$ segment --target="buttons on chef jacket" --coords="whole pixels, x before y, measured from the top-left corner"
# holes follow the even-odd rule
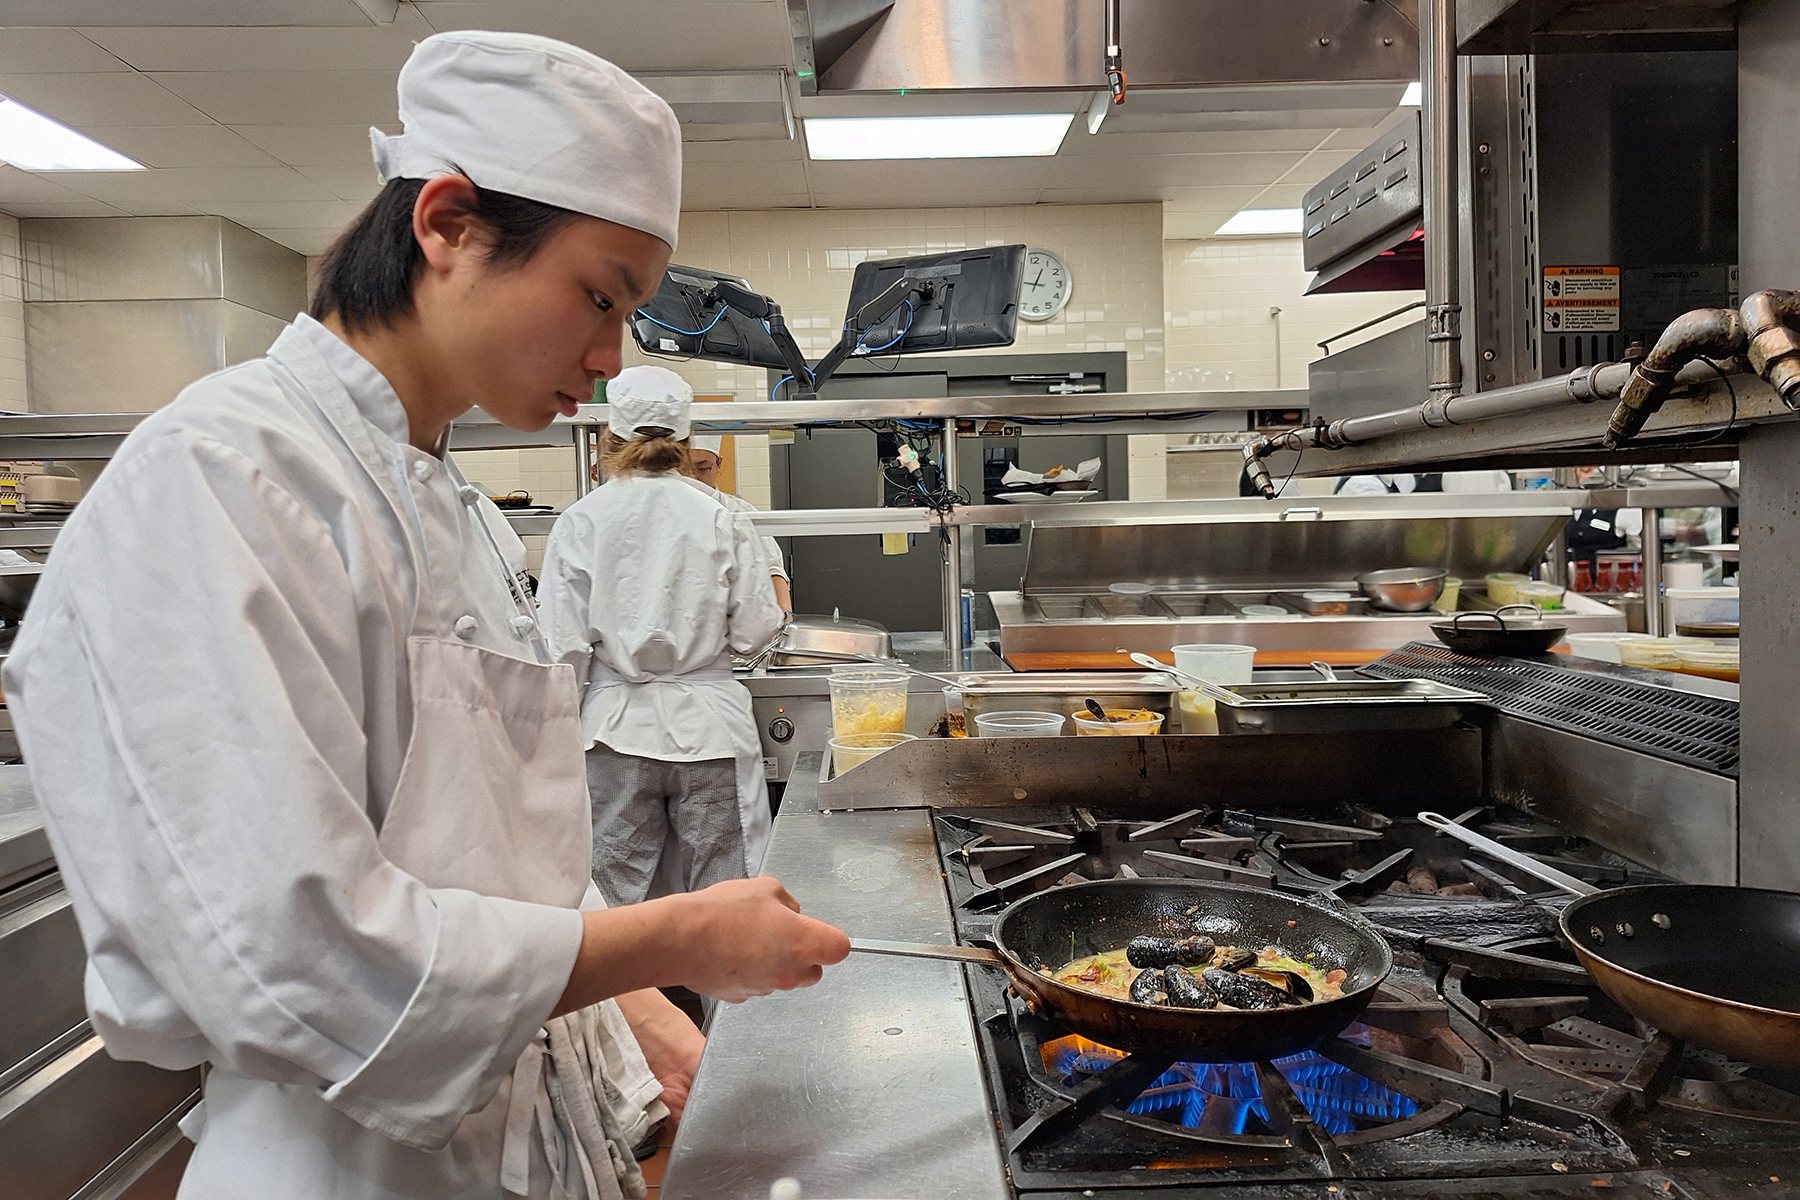
[[[433,476],[433,465],[424,459],[417,459],[412,464],[412,475],[421,483],[428,482]]]
[[[531,616],[520,613],[514,615],[510,620],[511,627],[516,634],[522,637],[528,636],[536,627],[536,623]]]
[[[454,633],[460,638],[467,640],[473,637],[478,627],[478,621],[471,615],[463,615],[454,622],[453,629]]]

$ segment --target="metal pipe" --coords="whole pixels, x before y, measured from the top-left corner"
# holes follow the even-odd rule
[[[1674,386],[1678,370],[1700,358],[1723,359],[1742,353],[1745,345],[1744,327],[1737,310],[1726,308],[1707,308],[1684,313],[1667,326],[1648,355],[1635,366],[1612,415],[1603,441],[1606,447],[1613,450],[1636,435],[1663,404]]]
[[[1121,32],[1121,11],[1122,0],[1107,0],[1105,7],[1105,76],[1113,104],[1121,105],[1126,101],[1127,80],[1122,65]]]
[[[1754,369],[1780,393],[1784,402],[1794,408],[1800,401],[1800,336],[1795,330],[1800,321],[1800,292],[1784,290],[1766,290],[1754,294],[1743,301],[1740,312],[1749,360]]]
[[[1648,636],[1663,637],[1662,576],[1662,555],[1659,510],[1652,507],[1640,510],[1643,524],[1641,535],[1642,587],[1645,611],[1645,631]]]
[[[962,602],[963,576],[961,556],[962,528],[958,524],[941,527],[943,557],[942,570],[944,639],[949,661],[949,670],[961,669],[964,646],[962,635]],[[958,486],[959,471],[957,461],[956,420],[946,419],[942,428],[942,472],[941,485],[944,492],[953,494]]]
[[[1563,375],[1473,394],[1435,398],[1417,406],[1265,436],[1245,445],[1243,452],[1251,481],[1270,499],[1275,494],[1264,459],[1281,450],[1301,451],[1306,448],[1340,449],[1395,435],[1454,425],[1463,425],[1575,403],[1583,404],[1618,398],[1632,374],[1630,366],[1604,362]],[[1692,362],[1676,372],[1676,385],[1698,384],[1715,377],[1706,363]]]
[[[576,454],[576,477],[574,493],[577,500],[592,491],[592,478],[594,461],[592,443],[592,437],[598,427],[585,424],[574,427]]]
[[[1423,0],[1419,7],[1423,138],[1422,159],[1426,174],[1423,204],[1428,342],[1430,353],[1429,391],[1436,399],[1457,394],[1462,384],[1459,284],[1457,109],[1456,0]]]

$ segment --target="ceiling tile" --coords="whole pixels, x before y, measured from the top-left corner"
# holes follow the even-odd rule
[[[808,190],[805,169],[799,161],[780,162],[697,163],[690,161],[683,165],[683,204],[691,197],[709,197],[727,201],[736,193],[749,192],[804,193]]]
[[[811,162],[807,168],[814,193],[859,193],[867,196],[866,207],[879,207],[886,195],[935,196],[940,205],[962,207],[987,202],[970,199],[970,195],[996,191],[1014,192],[1041,186],[1055,158],[1035,158],[844,161]]]
[[[936,208],[945,206],[946,197],[940,193],[895,193],[887,195],[872,195],[867,191],[851,192],[819,192],[815,194],[816,206],[822,208],[847,209],[896,208]],[[996,189],[956,195],[955,206],[961,208],[1031,206],[1040,196],[1036,188],[1019,190]]]
[[[1169,241],[1196,239],[1210,237],[1236,210],[1212,213],[1194,212],[1165,212],[1164,225],[1164,239]]]
[[[1264,189],[1255,185],[1229,186],[1169,189],[1163,199],[1165,213],[1178,212],[1212,212],[1221,211],[1234,212],[1250,202]]]
[[[369,124],[326,125],[233,125],[232,130],[283,162],[299,167],[314,166],[372,166]],[[380,126],[387,133],[399,133],[401,128],[398,124],[385,123]]]
[[[195,73],[156,73],[148,76],[212,118],[227,125],[293,125],[382,123],[396,120],[395,71],[293,71],[281,72],[219,71]]]
[[[70,199],[44,202],[0,202],[0,210],[20,219],[37,218],[104,217],[135,215],[104,203],[72,194]]]
[[[711,3],[688,0],[634,0],[628,3],[572,3],[567,0],[425,0],[416,7],[436,30],[469,29],[516,30],[568,40],[631,70],[670,70],[778,67],[791,65],[792,49],[786,6],[781,0]]]
[[[117,125],[169,126],[210,123],[208,117],[143,74],[128,72],[87,72],[8,76],[5,81],[6,94],[60,122],[79,127]]]
[[[785,162],[800,162],[804,156],[801,143],[798,138],[791,140],[712,141],[684,143],[683,150],[684,167],[707,164],[780,161]]]
[[[164,202],[190,205],[208,211],[218,211],[219,204],[249,201],[336,201],[327,190],[288,167],[267,168],[190,168],[124,172],[98,172],[64,173],[68,187],[85,195],[124,207]]]
[[[55,28],[0,28],[0,75],[83,72],[117,72],[129,70],[129,66],[75,30]]]
[[[1326,144],[1326,148],[1356,151],[1374,144],[1378,138],[1403,121],[1409,120],[1417,110],[1411,107],[1395,109],[1393,113],[1373,127],[1339,129]]]
[[[1159,189],[1271,183],[1300,162],[1304,155],[1296,153],[1255,154],[1148,155],[1116,157],[1088,156],[1057,158],[1045,183],[1047,189],[1103,189],[1110,186],[1133,191],[1139,199]]]
[[[136,69],[147,72],[211,72],[228,65],[233,71],[382,70],[397,73],[415,43],[434,32],[412,7],[402,6],[393,25],[356,28],[262,27],[104,28],[85,30],[86,37]],[[0,56],[5,54],[4,35],[0,35]]]
[[[299,253],[312,257],[323,253],[335,239],[337,231],[307,229],[265,228],[257,227],[254,231]]]
[[[0,207],[10,211],[12,203],[41,202],[54,202],[68,200],[83,200],[88,198],[59,182],[62,176],[48,177],[0,164]]]
[[[358,167],[314,166],[298,168],[302,174],[317,183],[339,199],[361,205],[374,197],[382,189],[382,183],[372,162]]]
[[[151,168],[207,167],[216,168],[249,167],[281,167],[280,161],[225,127],[209,124],[168,126],[86,126],[84,133]]]
[[[1313,150],[1332,134],[1332,128],[1293,130],[1106,134],[1104,127],[1100,135],[1070,136],[1063,144],[1060,156],[1208,153],[1251,153]]]
[[[252,201],[248,202],[224,202],[213,205],[210,211],[253,229],[268,227],[285,228],[340,229],[360,212],[360,205],[341,201],[310,202]]]

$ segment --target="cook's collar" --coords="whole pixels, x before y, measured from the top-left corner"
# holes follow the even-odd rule
[[[404,445],[409,442],[410,428],[407,413],[389,381],[375,366],[322,324],[308,315],[300,314],[279,336],[270,348],[269,356],[291,367],[299,366],[293,360],[299,356],[309,357],[322,366],[339,382],[361,416],[377,429],[395,442]]]

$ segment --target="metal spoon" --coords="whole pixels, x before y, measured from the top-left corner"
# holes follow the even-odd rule
[[[1128,656],[1138,665],[1173,676],[1189,690],[1197,691],[1216,699],[1223,696],[1229,699],[1237,699],[1227,689],[1163,663],[1149,655],[1141,652],[1133,652]]]
[[[1335,671],[1329,664],[1315,660],[1309,664],[1312,669],[1320,674],[1324,682],[1334,683],[1339,681]]]
[[[1092,697],[1085,699],[1085,706],[1087,710],[1095,719],[1104,723],[1110,723],[1114,720]]]

